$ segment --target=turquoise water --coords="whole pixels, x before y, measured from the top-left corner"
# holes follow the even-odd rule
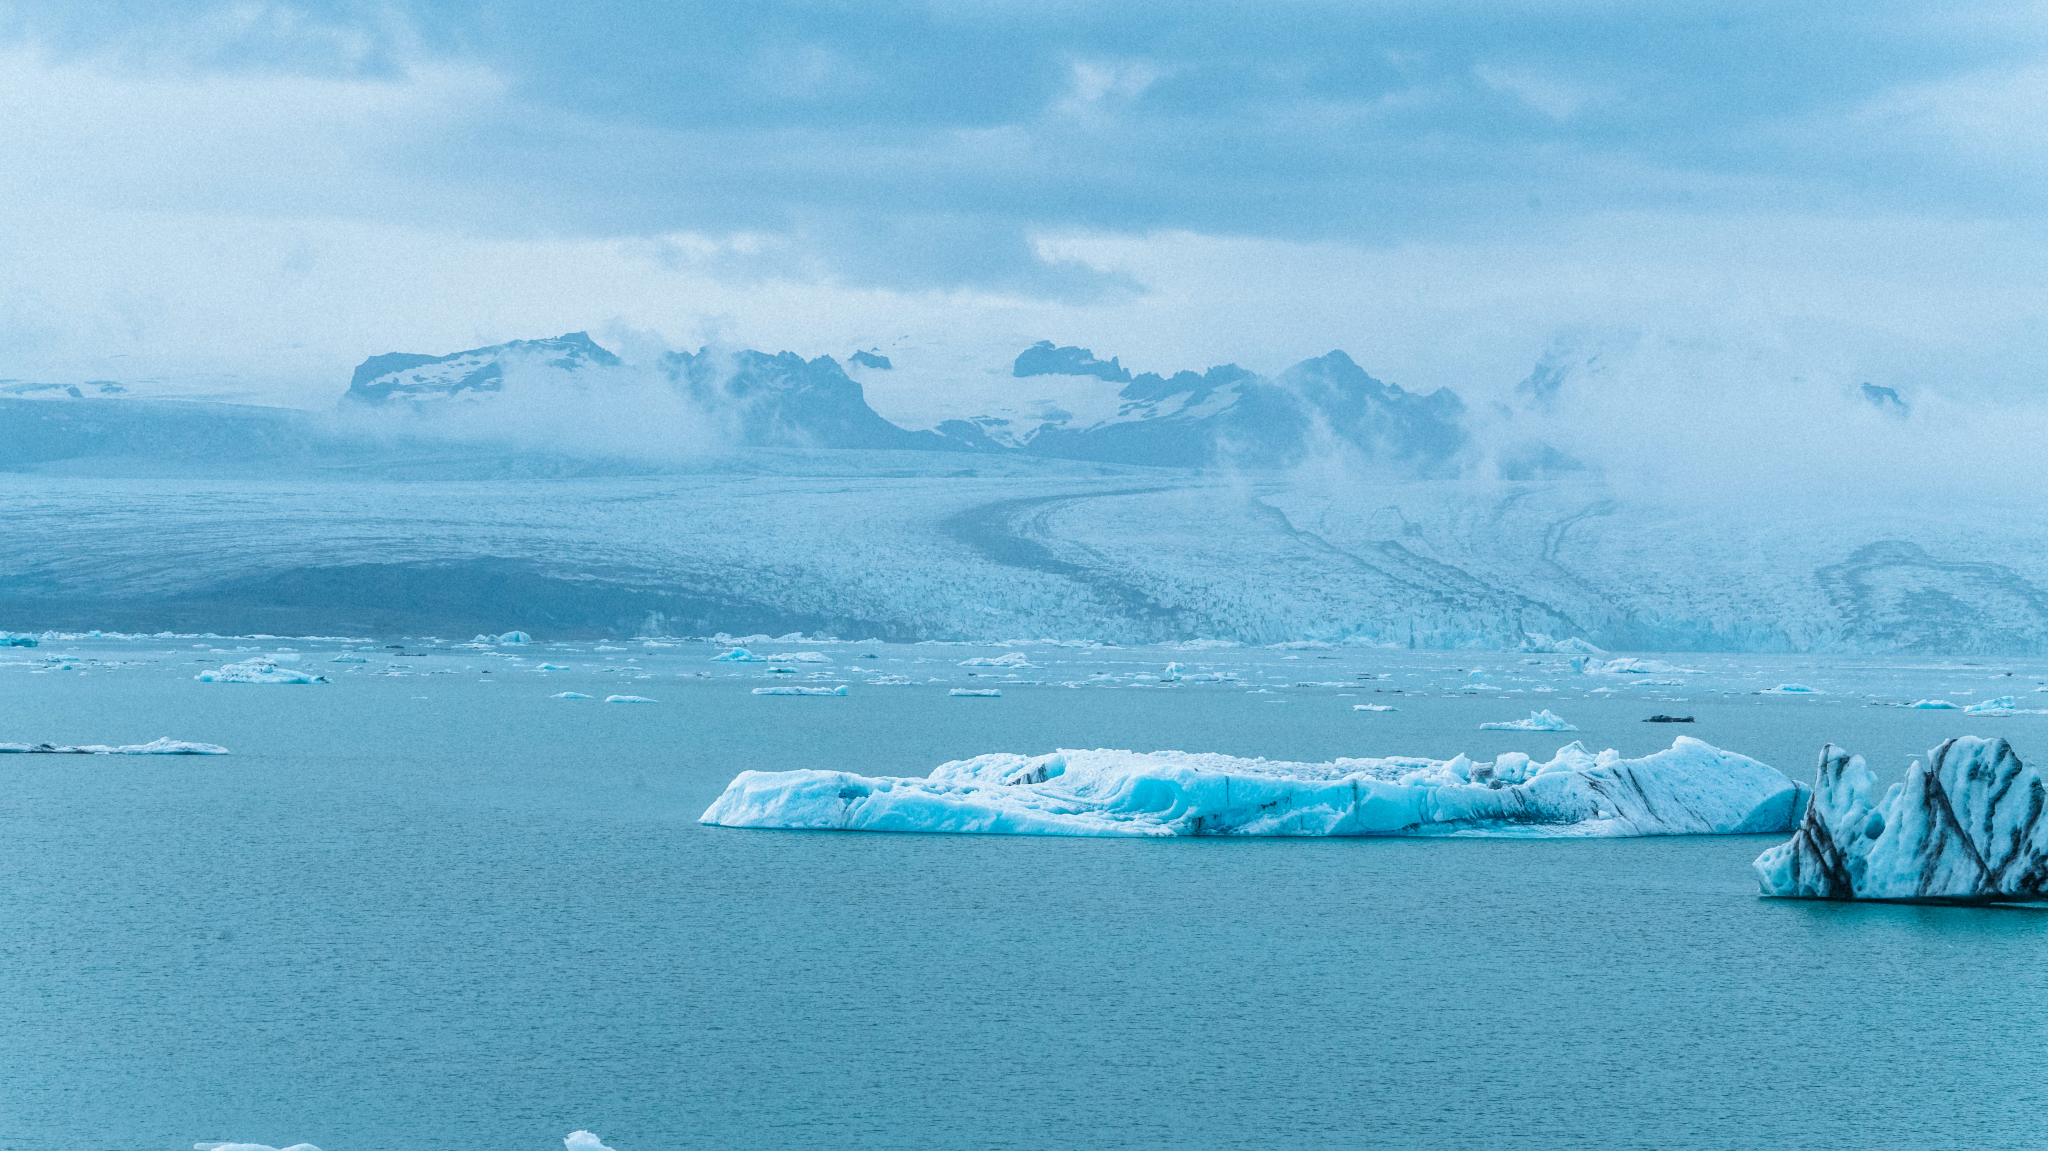
[[[1864,750],[1885,775],[1946,734],[2007,734],[2025,755],[2048,750],[2048,716],[1983,719],[1869,706],[1845,687],[1904,675],[1905,699],[2001,673],[1977,668],[1905,673],[1843,664],[1829,698],[1686,695],[1687,728],[1640,723],[1668,703],[1567,693],[1536,700],[1405,692],[1393,713],[1352,713],[1359,691],[1010,687],[1002,700],[948,699],[942,686],[855,687],[847,699],[753,697],[754,677],[695,679],[705,648],[647,653],[648,681],[595,672],[348,676],[314,687],[193,683],[197,653],[66,645],[135,667],[0,668],[0,738],[134,744],[162,735],[226,744],[230,757],[0,757],[0,989],[8,1040],[0,1061],[0,1148],[176,1149],[215,1139],[355,1149],[548,1148],[586,1127],[618,1151],[762,1147],[2035,1147],[2048,1071],[2048,917],[2034,911],[1804,904],[1757,900],[1749,860],[1778,837],[1592,841],[1110,841],[733,831],[694,822],[737,770],[811,766],[908,775],[970,753],[1093,745],[1287,757],[1550,750],[1571,738],[1637,755],[1689,733],[1808,777],[1823,739]],[[1474,730],[1549,705],[1585,729],[1575,736]],[[1467,665],[1403,653],[1401,665],[1448,686]],[[562,689],[649,695],[656,706],[547,699]],[[1392,658],[1348,653],[1319,667],[1333,679]]]

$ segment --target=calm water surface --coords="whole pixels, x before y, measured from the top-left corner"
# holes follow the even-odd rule
[[[1759,901],[1748,861],[1779,837],[1572,841],[1109,841],[789,833],[702,828],[694,820],[737,770],[813,766],[920,776],[940,761],[985,751],[1104,746],[1208,750],[1283,758],[1549,750],[1572,737],[1634,755],[1667,745],[1675,729],[1639,722],[1662,705],[1626,698],[1569,700],[1579,737],[1472,730],[1518,712],[1496,700],[1410,697],[1393,714],[1353,714],[1347,697],[1012,688],[1003,700],[948,699],[938,688],[857,688],[849,699],[754,698],[743,681],[636,682],[658,707],[547,700],[574,679],[358,678],[310,688],[212,684],[142,670],[0,678],[0,739],[135,743],[162,735],[225,743],[232,757],[0,757],[0,1009],[0,1147],[183,1151],[198,1140],[310,1141],[329,1151],[558,1148],[565,1132],[588,1127],[619,1151],[801,1147],[2040,1147],[2048,1055],[2048,914]],[[1693,734],[1807,777],[1823,739],[1865,750],[1883,773],[1950,733],[2009,734],[2024,754],[2048,753],[2048,716],[1985,721],[1797,698],[1689,700]]]

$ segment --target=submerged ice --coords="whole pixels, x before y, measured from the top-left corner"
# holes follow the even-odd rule
[[[1609,749],[1596,755],[1575,741],[1541,764],[1515,752],[1484,762],[1395,757],[1298,763],[1174,751],[1062,750],[1046,755],[992,754],[941,765],[925,778],[879,778],[826,770],[741,773],[701,817],[701,823],[732,827],[1079,836],[1350,836],[1395,835],[1599,836],[1766,833],[1797,826],[1808,790],[1767,764],[1682,736],[1668,749],[1632,761]]]
[[[2048,900],[2048,792],[2036,768],[2021,761],[2005,740],[1964,737],[1946,741],[1912,764],[1903,780],[1872,801],[1873,776],[1862,759],[1830,744],[1822,749],[1814,798],[1792,839],[1763,853],[1755,862],[1763,895],[1814,899],[1984,902]]]

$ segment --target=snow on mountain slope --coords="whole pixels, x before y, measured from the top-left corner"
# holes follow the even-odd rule
[[[383,405],[399,402],[474,400],[502,390],[507,364],[530,362],[571,373],[591,367],[615,367],[621,362],[614,354],[592,342],[586,333],[577,332],[550,339],[517,341],[438,356],[409,353],[388,353],[371,357],[356,368],[343,403]]]

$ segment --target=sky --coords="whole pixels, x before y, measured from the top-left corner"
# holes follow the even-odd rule
[[[331,404],[362,357],[396,350],[434,353],[582,329],[623,350],[721,343],[842,356],[859,346],[1000,369],[1025,344],[1046,337],[1161,372],[1235,361],[1265,372],[1341,347],[1380,378],[1477,397],[1506,393],[1546,351],[1607,346],[1663,349],[1636,362],[1693,362],[1685,387],[1886,384],[1911,397],[2025,402],[2048,354],[2048,9],[2036,4],[1516,3],[670,3],[314,4],[0,1],[0,379],[178,379],[309,407]]]

